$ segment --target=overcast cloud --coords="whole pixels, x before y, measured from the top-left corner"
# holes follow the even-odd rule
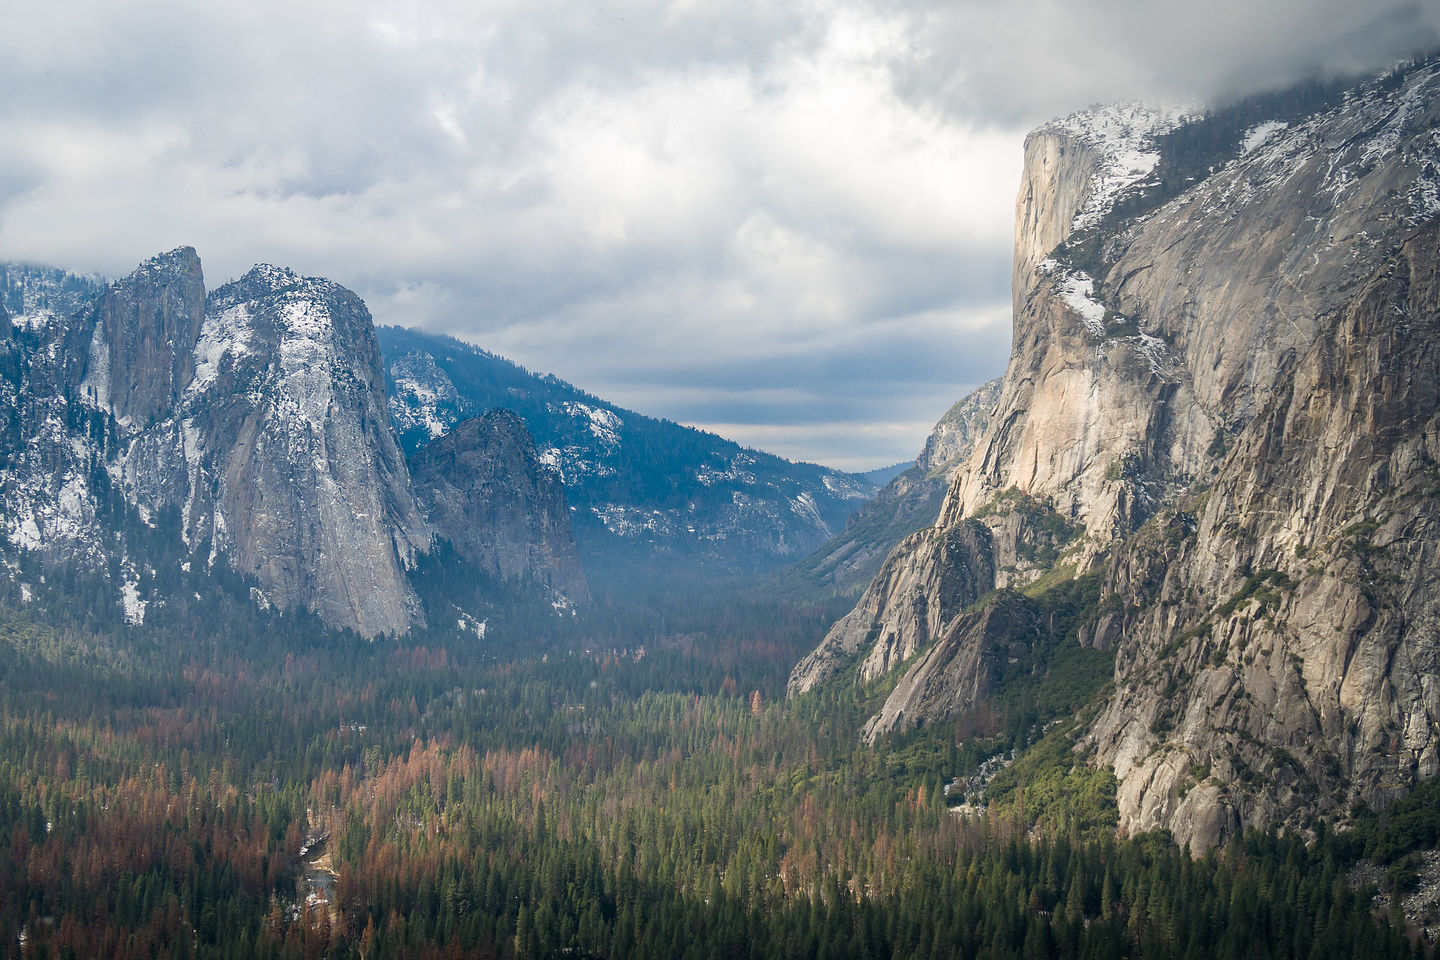
[[[1009,346],[1009,244],[1024,131],[1037,123],[1105,99],[1215,99],[1279,85],[1311,73],[1373,70],[1440,40],[1440,3],[1337,0],[1160,3],[1131,0],[983,2],[690,0],[585,4],[540,0],[404,4],[321,0],[230,4],[20,1],[0,43],[0,255],[120,276],[151,253],[193,243],[214,286],[262,259],[338,280],[364,295],[377,320],[451,333],[640,411],[692,423],[789,456],[860,469],[911,458],[948,404],[1003,369]]]

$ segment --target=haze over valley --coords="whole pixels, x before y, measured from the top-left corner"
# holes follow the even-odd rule
[[[1082,14],[1027,4],[559,7],[191,9],[140,3],[28,12],[0,42],[8,136],[0,151],[0,955],[22,957],[1109,957],[1430,956],[1440,921],[1440,58],[1440,19],[1431,5],[1306,2],[1196,9],[1105,2]]]

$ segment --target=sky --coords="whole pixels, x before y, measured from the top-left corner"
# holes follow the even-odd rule
[[[120,277],[151,254],[189,243],[198,249],[211,287],[266,261],[339,281],[363,295],[377,321],[450,333],[640,412],[684,422],[787,456],[858,471],[914,458],[931,426],[955,400],[1003,370],[1010,346],[1009,280],[1014,209],[1025,131],[1093,103],[1124,99],[1211,102],[1321,74],[1377,71],[1419,48],[1440,46],[1440,1],[1356,0],[1086,0],[888,0],[694,0],[389,2],[296,0],[218,4],[137,0],[17,0],[7,14],[0,52],[0,257]]]

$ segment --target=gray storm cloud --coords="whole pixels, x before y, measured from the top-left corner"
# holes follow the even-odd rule
[[[214,283],[265,259],[338,279],[365,295],[378,320],[453,333],[643,411],[698,424],[777,452],[858,468],[913,456],[928,426],[961,393],[1002,370],[1009,340],[1008,287],[1011,220],[1024,130],[1052,116],[1112,98],[1222,99],[1322,72],[1368,72],[1440,39],[1438,5],[1388,2],[1024,3],[708,2],[281,3],[229,4],[103,2],[50,5],[22,0],[0,39],[0,255],[119,275],[148,254],[186,242],[198,246]]]

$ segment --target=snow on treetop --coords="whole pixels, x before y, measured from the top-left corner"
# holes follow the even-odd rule
[[[240,279],[226,284],[212,291],[212,298],[220,304],[231,304],[243,301],[257,296],[256,287],[271,294],[282,294],[294,297],[325,297],[347,293],[343,286],[324,278],[302,276],[291,268],[267,263],[257,263]]]
[[[296,283],[302,278],[291,268],[267,263],[256,263],[246,277],[265,282],[272,286],[280,286]]]
[[[1090,108],[1047,124],[1040,131],[1067,135],[1084,143],[1099,153],[1101,158],[1092,176],[1087,198],[1072,222],[1072,230],[1086,229],[1099,223],[1112,208],[1119,194],[1151,174],[1161,158],[1155,148],[1155,138],[1174,129],[1198,111],[1193,105],[1158,106],[1136,102],[1127,102]]]

